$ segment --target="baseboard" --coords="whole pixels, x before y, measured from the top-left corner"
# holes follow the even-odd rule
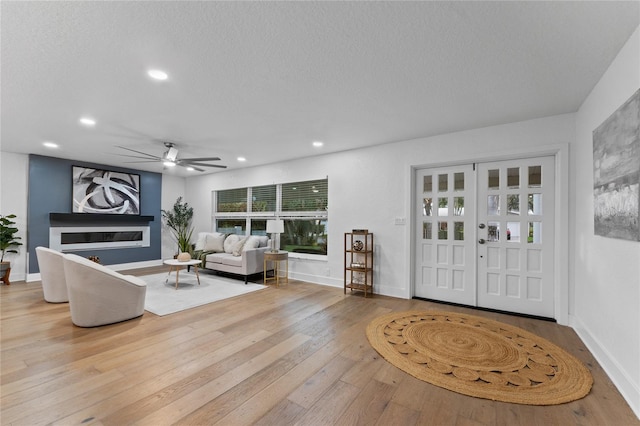
[[[633,411],[640,420],[640,383],[634,383],[631,377],[606,348],[598,339],[591,334],[586,326],[574,315],[569,317],[571,327],[574,329],[580,338],[602,367]]]
[[[302,281],[309,283],[324,285],[332,287],[343,288],[343,280],[339,280],[334,278],[296,272],[289,271],[289,278],[292,279]]]

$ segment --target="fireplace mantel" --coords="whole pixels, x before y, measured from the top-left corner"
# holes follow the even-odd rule
[[[78,213],[50,213],[49,216],[50,225],[54,226],[58,225],[67,226],[93,224],[103,225],[118,224],[122,225],[147,224],[155,220],[155,216],[145,215],[146,216],[138,215],[110,214]]]

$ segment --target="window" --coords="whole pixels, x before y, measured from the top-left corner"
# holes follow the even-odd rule
[[[251,188],[251,212],[272,212],[276,210],[276,185],[269,185],[267,186],[263,186]]]
[[[282,212],[294,212],[311,211],[316,212],[325,211],[327,207],[327,179],[321,180],[311,181],[290,183],[282,185]]]
[[[217,196],[217,205],[216,212],[247,212],[247,192],[246,188],[240,188],[238,189],[234,189],[222,191],[218,191]]]
[[[266,223],[268,219],[279,218],[284,220],[285,232],[280,235],[280,248],[291,253],[301,253],[315,255],[327,255],[328,215],[328,179],[316,180],[216,191],[215,200],[214,222],[216,231],[246,235],[266,235]]]

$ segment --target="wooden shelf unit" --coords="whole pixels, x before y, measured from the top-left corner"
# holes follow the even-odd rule
[[[354,231],[344,233],[344,293],[346,294],[347,289],[364,292],[364,298],[373,293],[374,249],[374,239],[373,234],[366,231]]]

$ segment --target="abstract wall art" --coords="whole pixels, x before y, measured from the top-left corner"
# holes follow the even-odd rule
[[[82,213],[121,214],[140,215],[140,175],[74,166],[73,167],[73,213]]]
[[[595,234],[601,236],[636,241],[640,241],[640,90],[638,90],[593,132],[594,188],[594,226]]]

